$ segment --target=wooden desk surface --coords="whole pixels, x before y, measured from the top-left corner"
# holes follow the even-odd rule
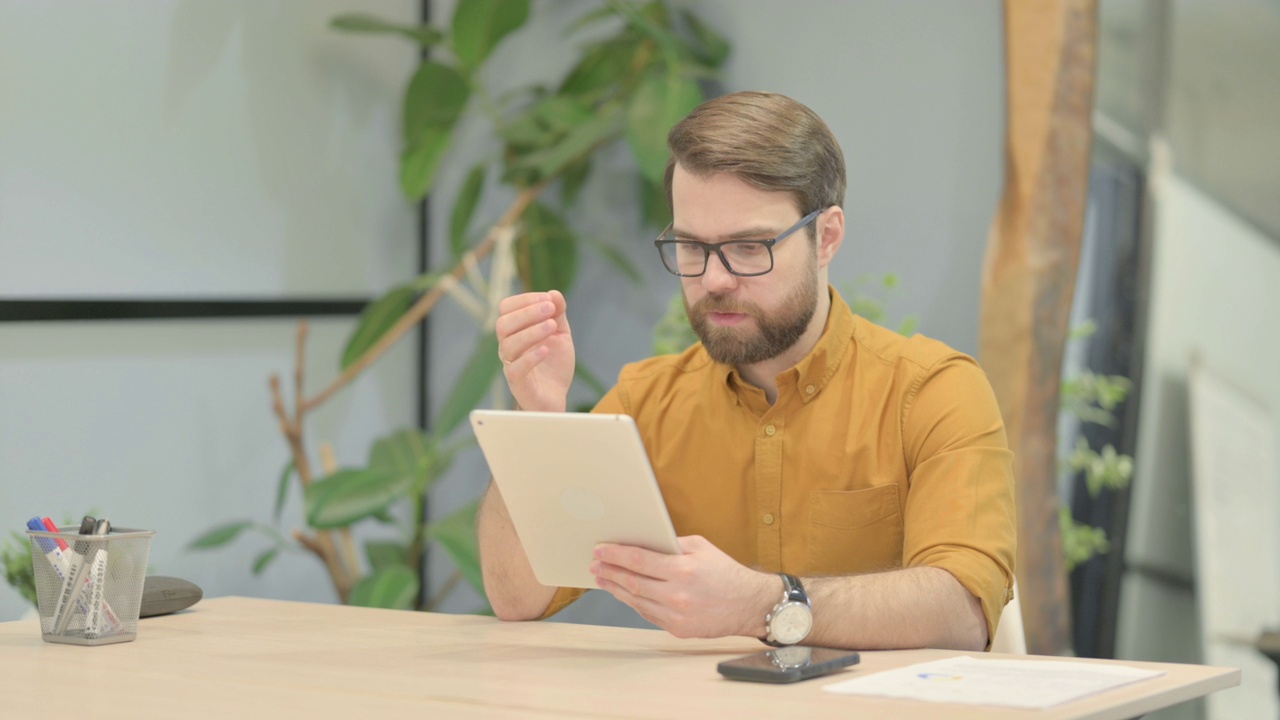
[[[486,617],[421,613],[231,597],[204,600],[184,613],[141,620],[136,641],[96,648],[42,642],[37,620],[0,623],[0,717],[35,717],[76,708],[122,718],[481,718],[777,718],[781,714],[806,718],[1038,718],[1129,718],[1239,684],[1238,669],[1162,663],[1124,663],[1164,670],[1166,675],[1048,710],[1031,711],[843,696],[821,691],[822,685],[873,672],[961,653],[928,650],[864,652],[861,664],[838,674],[786,686],[726,681],[715,670],[717,661],[763,649],[752,639],[682,640],[660,631],[549,623],[505,623]]]

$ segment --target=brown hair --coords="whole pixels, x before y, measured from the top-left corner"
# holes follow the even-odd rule
[[[845,163],[839,144],[824,121],[809,108],[783,95],[761,92],[740,92],[712,99],[699,106],[672,128],[668,135],[669,158],[665,173],[665,187],[669,208],[672,200],[672,178],[677,163],[688,172],[700,176],[728,172],[760,190],[793,193],[799,213],[806,214],[816,209],[843,205],[846,185]]]

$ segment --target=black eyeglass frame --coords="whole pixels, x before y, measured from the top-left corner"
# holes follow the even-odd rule
[[[779,243],[814,221],[827,207],[821,207],[806,215],[795,224],[769,240],[731,240],[719,243],[707,243],[699,241],[671,239],[666,238],[673,228],[674,223],[669,224],[654,242],[655,247],[658,251],[664,267],[668,272],[679,277],[699,277],[705,274],[712,254],[716,255],[729,273],[741,277],[757,277],[770,273],[774,268],[773,248]],[[722,250],[723,245],[760,245],[765,247],[769,255],[769,268],[760,272],[746,273],[735,271]],[[683,273],[669,266],[662,251],[665,246],[681,246],[699,246],[704,252],[704,261],[702,270],[696,273]]]

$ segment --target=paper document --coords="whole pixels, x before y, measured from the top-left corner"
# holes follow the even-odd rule
[[[824,686],[825,691],[842,694],[865,695],[940,702],[1002,706],[1024,708],[1047,708],[1135,682],[1159,676],[1165,672],[1101,663],[989,659],[960,656],[881,672]]]

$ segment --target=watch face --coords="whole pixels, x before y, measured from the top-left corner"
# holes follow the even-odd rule
[[[812,614],[810,608],[802,603],[793,601],[785,603],[774,613],[769,625],[770,632],[774,641],[788,645],[798,643],[808,635],[812,625]]]

